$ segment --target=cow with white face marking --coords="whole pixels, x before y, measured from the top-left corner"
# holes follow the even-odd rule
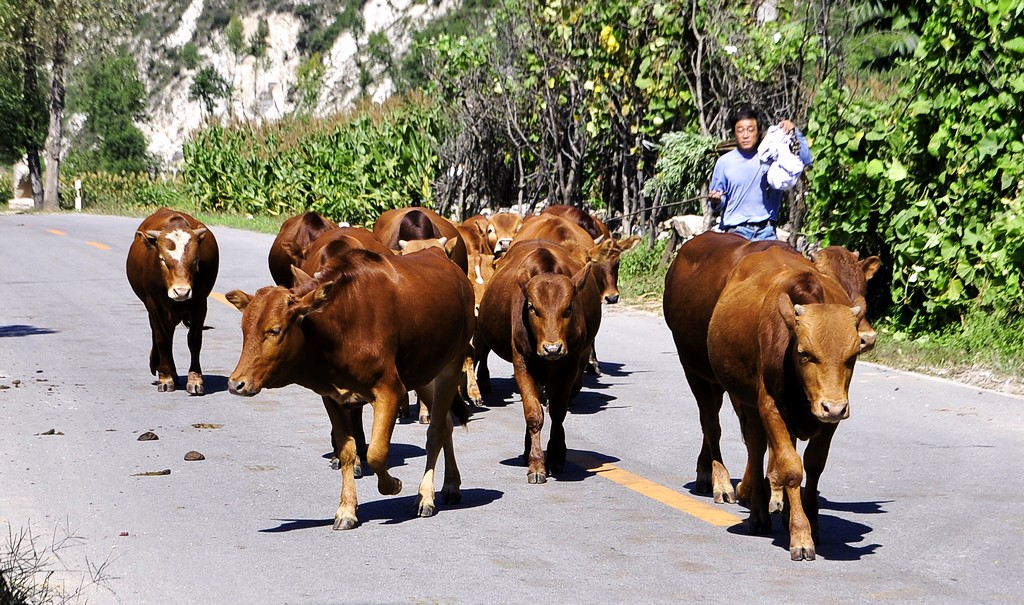
[[[213,288],[219,265],[219,250],[212,232],[203,224],[187,214],[163,208],[145,219],[137,230],[127,258],[126,269],[128,280],[133,290],[147,308],[152,334],[152,347],[150,357],[150,371],[158,376],[157,385],[160,392],[175,391],[177,375],[172,353],[173,332],[178,323],[184,323],[189,332],[187,337],[191,360],[187,382],[187,392],[192,395],[203,395],[205,391],[200,361],[203,326],[207,312],[207,299]]]

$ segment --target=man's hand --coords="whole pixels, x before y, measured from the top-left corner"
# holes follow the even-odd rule
[[[791,121],[787,119],[783,119],[785,120],[780,121],[778,125],[783,131],[787,134],[791,133],[795,128],[795,124]]]
[[[713,200],[717,202],[721,202],[723,192],[719,191],[713,191],[708,191],[708,199]]]

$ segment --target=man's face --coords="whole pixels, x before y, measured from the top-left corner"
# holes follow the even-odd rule
[[[734,133],[739,149],[744,152],[753,150],[757,147],[759,139],[759,134],[757,121],[752,118],[739,120],[734,127]]]

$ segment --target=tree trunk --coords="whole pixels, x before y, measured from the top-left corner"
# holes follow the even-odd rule
[[[65,102],[65,93],[64,72],[66,65],[69,32],[66,23],[58,19],[55,28],[54,52],[52,66],[52,74],[49,109],[49,128],[45,146],[46,155],[45,178],[43,197],[43,211],[59,211],[59,167],[63,136],[62,125]]]
[[[39,211],[43,209],[43,201],[44,197],[43,192],[41,163],[38,149],[30,148],[27,152],[27,162],[29,174],[29,178],[35,210]]]

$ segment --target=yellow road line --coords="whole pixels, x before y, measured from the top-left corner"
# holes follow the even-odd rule
[[[48,229],[47,231],[52,234],[60,236],[66,235],[66,233],[62,231],[55,229]]]
[[[94,247],[101,250],[109,250],[112,248],[104,244],[98,242],[86,241],[85,243],[90,246]]]
[[[710,505],[637,475],[586,455],[575,454],[576,462],[590,472],[634,491],[638,493],[710,524],[721,527],[729,527],[742,523],[742,519],[715,506]]]

